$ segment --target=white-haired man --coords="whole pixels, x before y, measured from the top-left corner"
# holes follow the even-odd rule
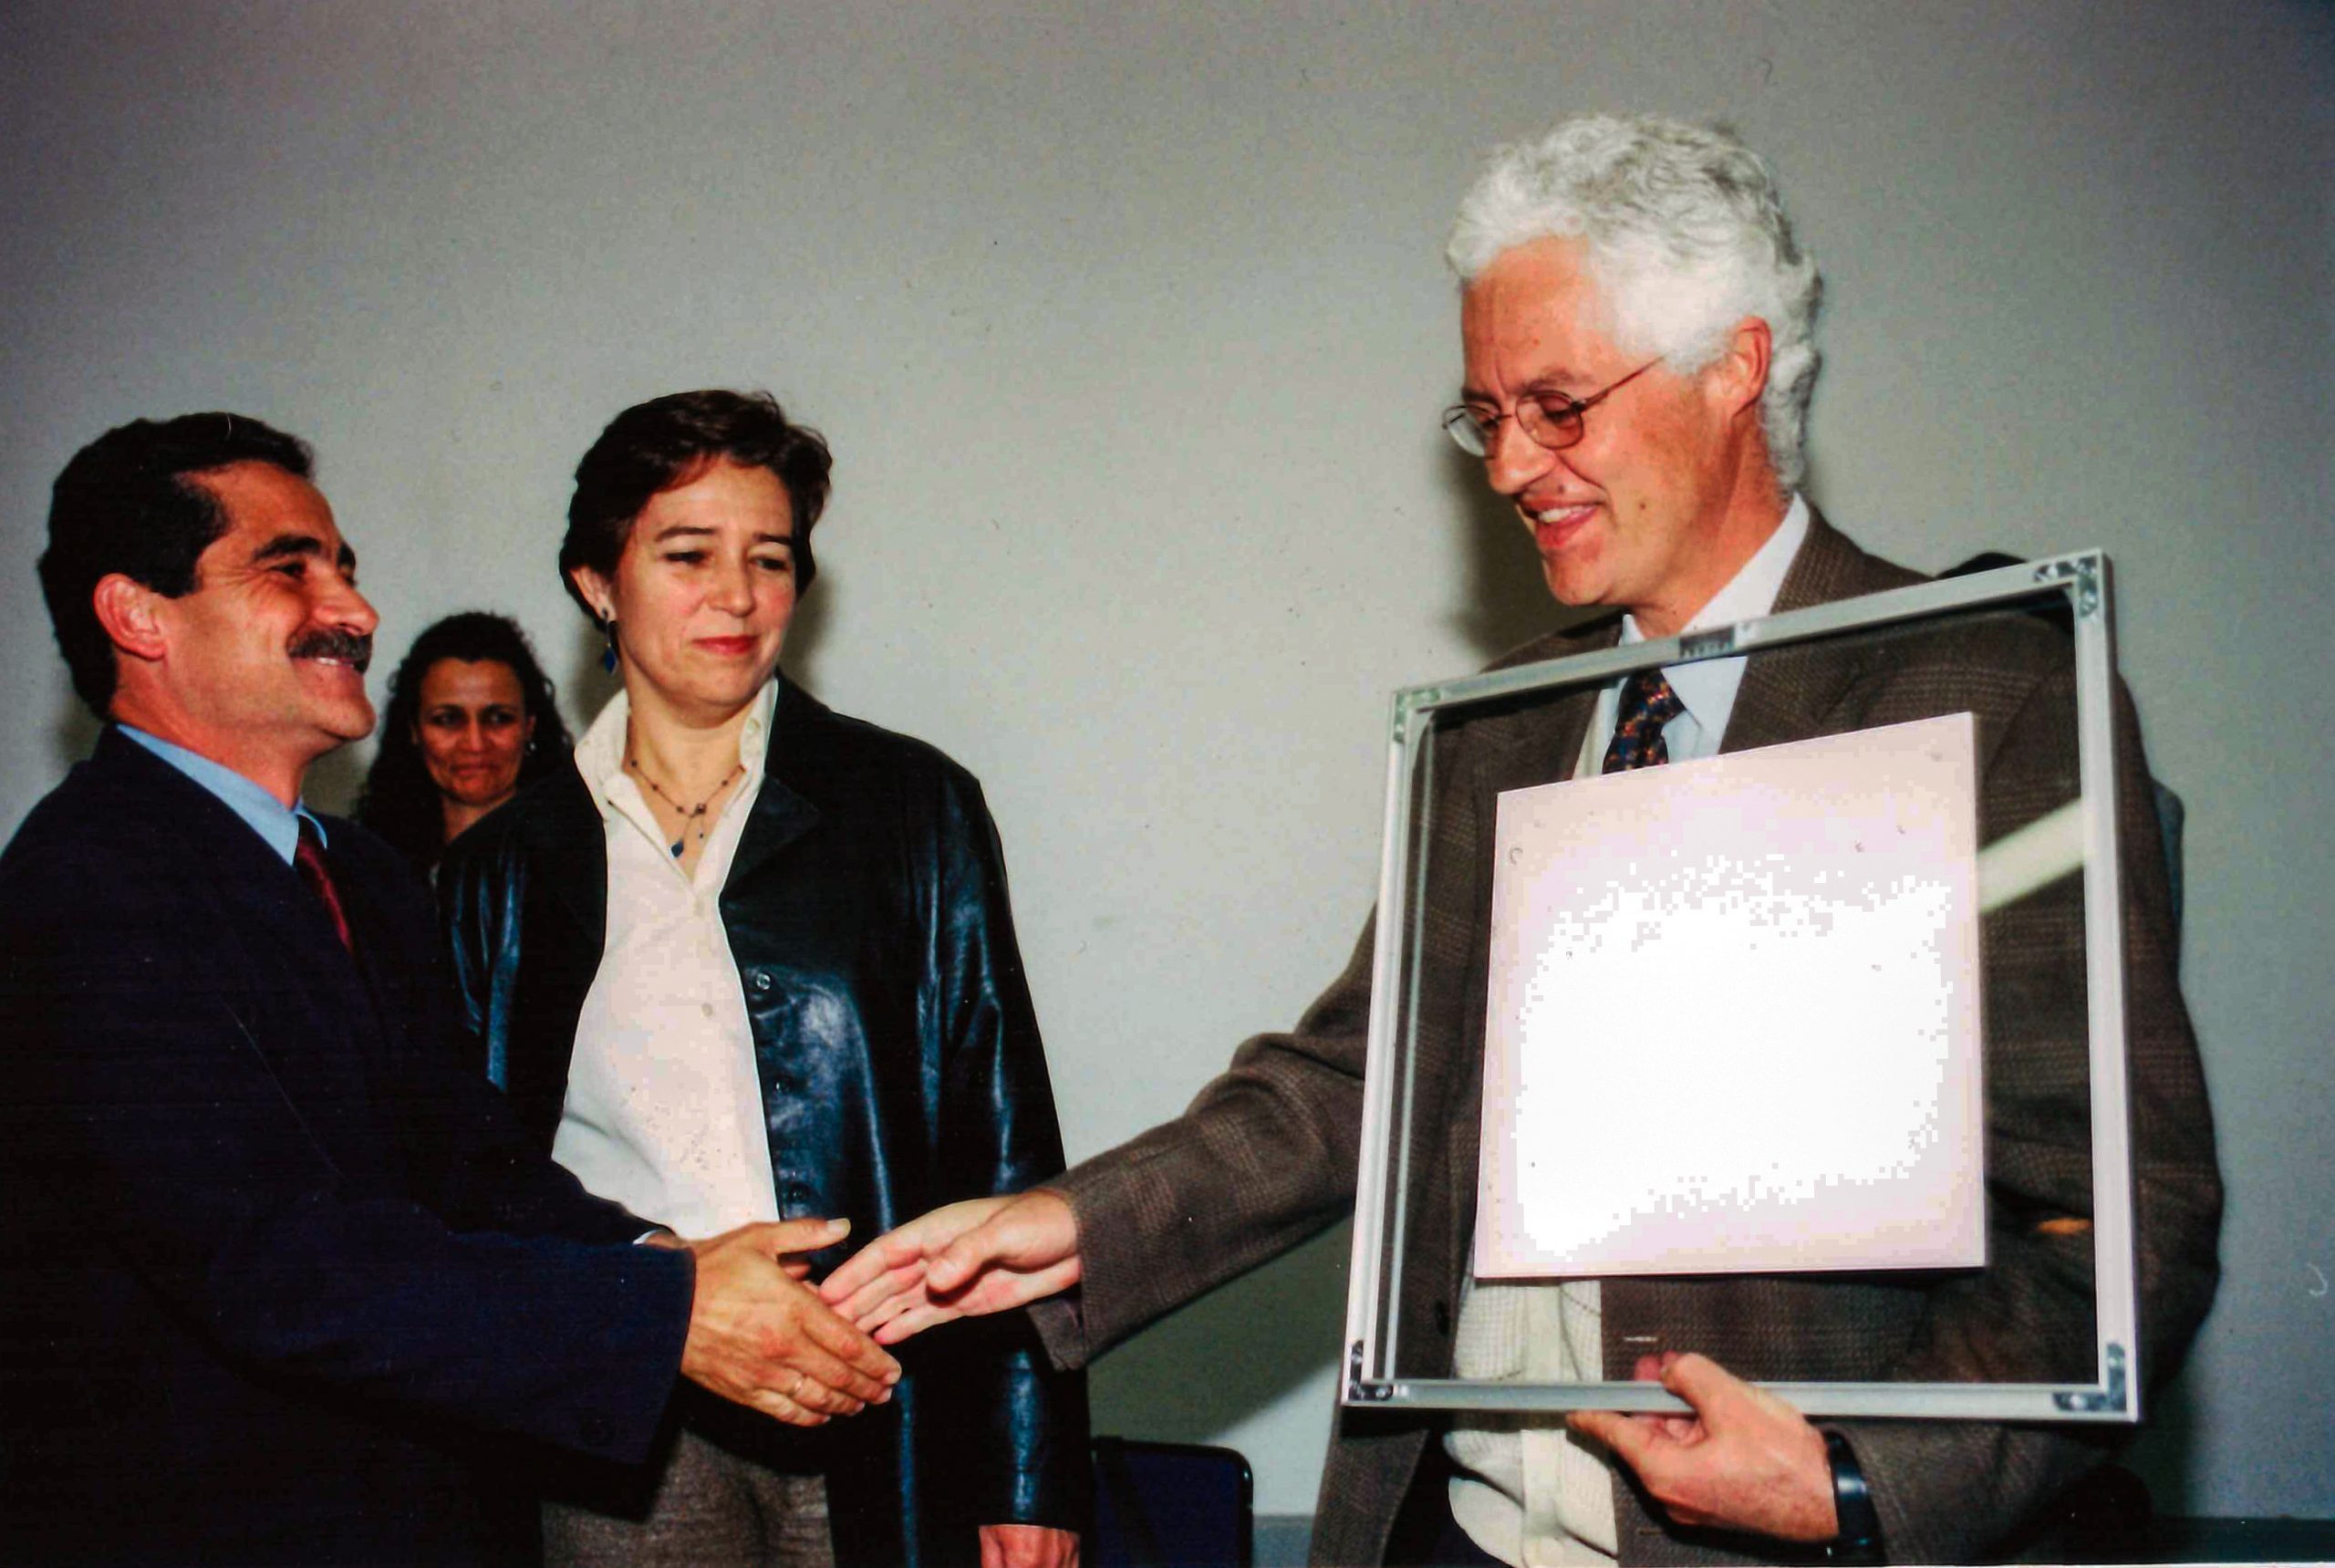
[[[1402,1372],[1420,1376],[1660,1378],[1695,1415],[1453,1423],[1345,1418],[1326,1464],[1313,1551],[1320,1563],[1651,1562],[1833,1556],[1970,1562],[2009,1547],[2102,1452],[2066,1431],[1971,1423],[1811,1422],[1746,1379],[2061,1381],[2091,1376],[2091,1328],[2081,896],[2071,884],[1990,915],[1987,928],[1989,1267],[1969,1275],[1665,1279],[1481,1286],[1469,1278],[1489,905],[1488,803],[1503,788],[1967,710],[1977,716],[1984,838],[1998,837],[2073,794],[2064,637],[2038,621],[2004,623],[1873,649],[1697,663],[1452,727],[1438,753],[1424,938],[1416,1126],[1450,1128],[1420,1159],[1405,1281]],[[1498,152],[1463,204],[1448,254],[1461,282],[1465,384],[1446,424],[1531,531],[1552,596],[1623,613],[1518,649],[1502,663],[1536,660],[1884,589],[1918,579],[1851,545],[1799,495],[1820,284],[1760,160],[1729,134],[1665,120],[1586,117]],[[872,1246],[828,1283],[830,1297],[887,1341],[954,1314],[999,1310],[1082,1282],[1078,1297],[1036,1308],[1056,1355],[1077,1362],[1346,1212],[1354,1193],[1370,962],[1370,935],[1293,1033],[1252,1039],[1184,1115],[1017,1200],[947,1209]],[[2176,1364],[2213,1295],[2220,1190],[2195,1046],[2172,971],[2169,901],[2130,708],[2124,709],[2121,784],[2146,1376]]]

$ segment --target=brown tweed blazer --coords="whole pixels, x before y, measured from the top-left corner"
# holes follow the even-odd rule
[[[1749,1378],[2087,1380],[2093,1375],[2091,1239],[2045,1223],[2090,1214],[2081,889],[2071,878],[1984,921],[1990,1267],[1978,1275],[1645,1278],[1607,1281],[1603,1297],[1606,1376],[1625,1378],[1637,1353],[1698,1350]],[[1036,1313],[1057,1356],[1074,1365],[1352,1211],[1373,940],[1367,928],[1347,968],[1290,1033],[1252,1038],[1181,1116],[1074,1168],[1057,1182],[1079,1216],[1084,1274],[1079,1300]],[[1402,1374],[1446,1376],[1473,1220],[1490,875],[1487,836],[1496,794],[1569,770],[1583,742],[1593,693],[1451,723],[1440,734],[1426,923],[1411,1258],[1403,1290]],[[2064,632],[2016,616],[1918,637],[1752,655],[1723,742],[1731,751],[1951,712],[1977,714],[1983,844],[2074,795],[2072,688]],[[2144,1377],[2159,1383],[2183,1355],[2213,1297],[2221,1195],[2205,1086],[2173,963],[2168,894],[2136,722],[2121,701],[2119,778]],[[1894,1561],[1974,1562],[1997,1552],[2113,1440],[2100,1430],[1974,1423],[1842,1421],[1873,1487]],[[1318,1563],[1375,1563],[1437,1419],[1429,1414],[1343,1411],[1323,1475],[1312,1550]],[[1819,518],[1779,594],[1780,610],[1901,587],[1920,577],[1864,553]],[[1670,1527],[1616,1476],[1621,1557],[1626,1563],[1756,1561],[1764,1543]],[[1533,642],[1499,661],[1514,665],[1613,644],[1618,620]]]

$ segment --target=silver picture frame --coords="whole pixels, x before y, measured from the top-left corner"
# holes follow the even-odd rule
[[[2127,1044],[2115,792],[2114,669],[2108,558],[2091,550],[1764,617],[1728,627],[1403,689],[1392,700],[1387,787],[1341,1403],[1351,1407],[1526,1412],[1592,1408],[1646,1412],[1686,1408],[1656,1384],[1643,1382],[1536,1382],[1396,1376],[1400,1302],[1411,1180],[1417,987],[1408,971],[1422,919],[1413,864],[1422,840],[1417,803],[1428,798],[1435,718],[1480,702],[1510,703],[1618,680],[1642,670],[1741,655],[1951,617],[2061,606],[2071,628],[2085,939],[2096,1342],[2095,1376],[2075,1384],[1770,1382],[1763,1385],[1809,1416],[2127,1423],[2141,1417]]]

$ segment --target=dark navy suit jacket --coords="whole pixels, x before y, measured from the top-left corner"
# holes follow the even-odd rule
[[[479,1470],[501,1451],[545,1442],[628,1462],[650,1449],[672,1391],[693,1289],[688,1255],[628,1245],[643,1224],[581,1189],[519,1130],[501,1096],[458,1063],[427,894],[389,848],[350,823],[330,823],[330,859],[355,934],[354,960],[294,870],[211,793],[110,729],[91,758],[36,807],[0,860],[0,1543],[5,1561],[439,1562],[478,1560],[495,1549]]]

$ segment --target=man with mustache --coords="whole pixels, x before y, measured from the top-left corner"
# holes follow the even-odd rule
[[[683,1244],[584,1190],[532,1147],[496,1093],[458,1066],[427,895],[385,844],[301,804],[307,766],[373,727],[363,680],[377,619],[300,442],[255,421],[218,412],[121,426],[79,452],[57,480],[40,578],[78,693],[109,722],[92,756],[36,808],[0,859],[0,1036],[10,1054],[1,1109],[0,1502],[11,1560],[439,1563],[502,1559],[514,1545],[482,1464],[540,1443],[623,1464],[650,1451],[679,1375],[793,1425],[815,1425],[886,1397],[898,1364],[821,1304],[783,1259],[837,1240],[835,1222],[799,1220]]]

